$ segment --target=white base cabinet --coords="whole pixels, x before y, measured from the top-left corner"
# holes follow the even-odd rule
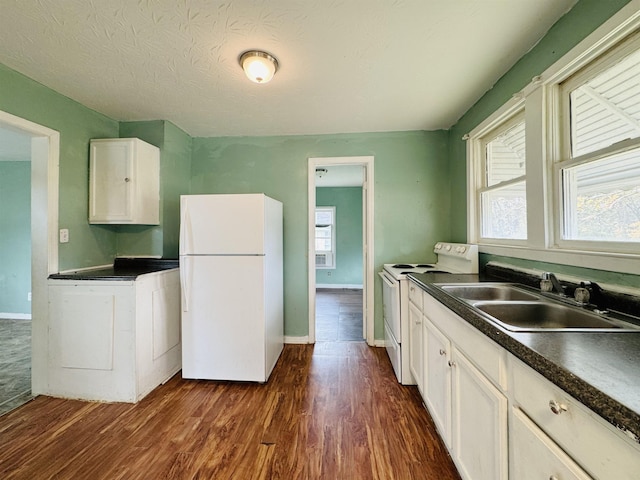
[[[424,388],[423,398],[445,443],[449,450],[463,480],[506,480],[508,476],[508,452],[507,448],[508,434],[508,402],[501,386],[506,375],[504,351],[424,292],[423,303]]]
[[[629,438],[589,409],[477,330],[426,292],[421,302],[414,302],[412,317],[418,318],[417,305],[421,303],[423,334],[421,343],[414,341],[411,345],[419,345],[423,356],[422,396],[438,430],[464,480],[630,480],[640,479],[640,444]]]
[[[521,480],[587,480],[591,478],[562,450],[531,421],[521,410],[514,408],[511,418],[510,440],[511,446],[511,478]]]
[[[460,352],[454,346],[451,364],[452,378],[452,420],[453,458],[463,479],[508,479],[507,430],[508,405],[506,396],[497,388]]]
[[[172,269],[139,276],[135,281],[49,280],[49,376],[48,395],[66,398],[103,401],[137,402],[157,386],[172,377],[181,367],[180,314],[180,292],[179,269]]]

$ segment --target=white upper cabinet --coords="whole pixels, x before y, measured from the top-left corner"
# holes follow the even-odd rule
[[[136,138],[127,138],[123,139],[93,139],[90,144],[90,165],[89,222],[93,224],[134,224],[155,225],[159,224],[160,153],[158,148]]]

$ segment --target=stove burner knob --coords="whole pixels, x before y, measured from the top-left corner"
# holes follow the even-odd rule
[[[448,245],[444,248],[448,251],[450,251],[452,247],[450,246],[452,245]]]
[[[440,250],[442,247],[443,246],[439,243],[438,242],[435,246],[435,250]]]

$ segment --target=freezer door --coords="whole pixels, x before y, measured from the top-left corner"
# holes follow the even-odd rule
[[[184,195],[181,199],[180,255],[203,255],[212,254],[235,255],[253,255],[265,253],[265,194],[230,194],[228,195]]]
[[[267,378],[265,359],[268,341],[265,326],[265,258],[260,256],[202,256],[190,257],[181,257],[181,271],[183,288],[182,317],[182,378],[198,379],[252,381],[264,382]]]

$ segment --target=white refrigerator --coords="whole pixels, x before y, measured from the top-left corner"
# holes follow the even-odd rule
[[[189,379],[201,379],[266,382],[283,349],[283,228],[282,203],[263,194],[218,194],[212,195],[181,195],[180,256],[180,269],[182,292],[182,377]]]

